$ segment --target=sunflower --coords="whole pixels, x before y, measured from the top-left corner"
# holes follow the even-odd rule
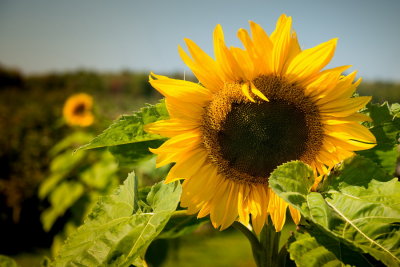
[[[89,126],[94,122],[94,117],[92,113],[93,99],[91,96],[85,93],[78,93],[80,94],[75,94],[69,97],[66,101],[63,108],[63,114],[66,121],[68,125],[75,126],[79,126],[84,127]]]
[[[221,26],[217,25],[213,34],[215,60],[211,58],[192,41],[185,38],[191,57],[179,46],[179,54],[198,79],[199,83],[173,79],[151,73],[150,84],[166,97],[166,106],[171,118],[146,125],[146,131],[171,138],[158,148],[150,150],[157,155],[157,167],[170,163],[175,163],[166,178],[167,183],[184,178],[181,206],[187,208],[189,213],[198,213],[198,217],[210,215],[213,226],[222,230],[228,227],[237,219],[248,226],[250,220],[255,232],[259,233],[270,216],[276,230],[280,232],[285,222],[288,205],[268,187],[268,177],[277,166],[289,161],[300,160],[310,165],[315,173],[315,185],[336,164],[353,155],[354,151],[368,149],[375,145],[375,137],[359,122],[371,120],[367,116],[357,112],[370,101],[370,97],[354,97],[354,93],[361,80],[354,81],[356,73],[341,75],[350,65],[322,70],[330,62],[335,50],[337,39],[332,39],[313,48],[302,50],[299,45],[296,33],[291,29],[292,19],[283,14],[277,22],[275,31],[269,36],[258,24],[250,21],[251,36],[244,28],[237,31],[244,48],[226,46]],[[288,206],[293,220],[298,224],[300,216],[297,210]]]

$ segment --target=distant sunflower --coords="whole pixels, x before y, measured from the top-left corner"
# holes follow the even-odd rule
[[[92,113],[93,99],[91,96],[85,93],[78,93],[80,94],[75,94],[69,97],[66,101],[63,108],[63,114],[66,121],[68,125],[75,126],[79,126],[84,127],[89,126],[94,122],[94,117]]]
[[[283,14],[278,21],[275,30],[269,37],[258,24],[250,21],[251,37],[245,29],[238,30],[238,36],[245,48],[226,47],[221,26],[217,25],[213,33],[215,61],[203,51],[192,41],[185,38],[191,57],[179,46],[179,52],[183,60],[191,69],[200,82],[199,84],[152,74],[149,82],[165,97],[170,119],[147,124],[146,131],[171,138],[158,148],[150,150],[158,155],[157,166],[175,162],[166,179],[166,183],[184,178],[181,205],[188,208],[189,213],[198,213],[198,217],[209,215],[215,228],[225,229],[237,219],[246,224],[251,220],[255,232],[259,233],[270,216],[278,232],[284,225],[288,205],[268,187],[269,176],[276,167],[288,161],[300,160],[310,165],[314,170],[316,177],[326,174],[335,164],[353,155],[354,151],[368,149],[374,146],[376,141],[370,131],[359,123],[371,119],[357,112],[370,101],[370,97],[353,97],[353,93],[361,80],[354,82],[356,72],[343,77],[342,72],[351,66],[346,66],[323,70],[333,56],[337,38],[309,49],[301,50],[295,32],[291,29],[292,19]],[[289,206],[292,217],[297,224],[301,216],[298,211]],[[321,178],[316,178],[316,185]]]

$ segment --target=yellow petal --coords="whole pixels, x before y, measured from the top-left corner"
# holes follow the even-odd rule
[[[171,169],[168,174],[165,180],[166,184],[177,180],[190,178],[199,171],[201,167],[205,164],[205,160],[207,159],[207,152],[203,149],[194,149],[188,152],[184,157],[181,157],[180,161],[175,164]]]
[[[188,131],[194,130],[200,126],[199,122],[192,121],[180,119],[170,119],[168,120],[163,120],[148,124],[144,126],[144,130],[149,133],[152,133],[161,135],[167,137],[171,137],[182,134]]]
[[[257,55],[255,49],[253,42],[250,37],[248,33],[245,29],[239,29],[237,35],[239,39],[240,39],[248,53],[250,54],[252,58],[256,58]]]
[[[301,215],[299,211],[295,208],[290,205],[289,206],[289,210],[292,218],[296,225],[299,224],[301,217]]]
[[[262,99],[269,102],[269,100],[262,92],[257,89],[253,83],[251,83],[251,92],[253,93]]]
[[[250,190],[249,199],[248,203],[250,211],[252,215],[257,215],[261,214],[261,197],[258,190],[257,191],[257,186],[252,185],[251,189]]]
[[[167,76],[156,75],[152,73],[151,74],[149,81],[151,85],[166,97],[175,98],[187,102],[193,102],[202,104],[212,99],[212,92],[208,89],[204,87],[199,84],[187,81],[168,78]]]
[[[320,110],[322,115],[327,115],[337,117],[345,117],[349,116],[358,111],[366,105],[371,99],[371,97],[367,96],[361,96],[363,97],[359,97],[344,99],[340,101],[334,101],[320,105]]]
[[[169,114],[171,118],[173,118],[191,121],[195,122],[199,122],[201,119],[204,111],[203,107],[205,107],[199,103],[193,103],[181,101],[173,98],[168,98],[166,99],[165,100],[165,104]]]
[[[362,79],[360,78],[354,83],[352,83],[355,77],[357,72],[353,72],[348,75],[341,78],[338,82],[336,86],[330,93],[330,94],[325,101],[325,99],[321,99],[321,103],[332,101],[340,101],[344,99],[352,97],[357,87],[360,83]]]
[[[337,42],[337,38],[336,38],[312,48],[304,50],[297,55],[292,61],[288,67],[286,74],[288,76],[289,82],[298,81],[304,80],[314,75],[320,71],[324,67],[328,64],[333,57]]]
[[[209,165],[204,165],[198,173],[194,173],[192,177],[185,179],[182,185],[183,190],[181,198],[181,206],[185,207],[189,207],[195,205],[205,205],[209,206],[207,203],[213,198],[219,185],[223,181],[217,173],[216,169]]]
[[[368,116],[364,114],[360,113],[356,113],[346,117],[338,117],[324,116],[323,119],[323,123],[329,125],[334,125],[346,123],[359,122],[368,121],[372,121],[372,119]]]
[[[347,69],[352,66],[342,66],[331,69],[325,70],[321,72],[315,76],[313,76],[313,79],[309,79],[303,82],[303,86],[305,86],[305,90],[306,94],[325,102],[325,98],[328,96],[331,91],[335,91],[337,95],[337,90],[334,90],[339,82],[340,77],[343,71]]]
[[[255,47],[259,49],[258,51],[260,52],[259,54],[261,55],[267,51],[268,51],[272,52],[273,43],[272,42],[266,33],[260,25],[252,21],[249,21],[252,38],[254,43]]]
[[[225,81],[230,81],[234,82],[241,79],[245,77],[240,66],[234,57],[225,44],[223,32],[221,25],[219,24],[215,27],[213,37],[214,41],[214,51],[217,62],[224,75]]]
[[[252,219],[252,223],[254,231],[258,234],[260,233],[266,221],[267,212],[268,211],[263,209],[264,205],[263,204],[263,200],[267,200],[263,197],[261,190],[260,192],[259,186],[254,186],[252,189],[250,197],[250,205],[252,205],[251,209]]]
[[[249,220],[249,214],[248,210],[246,206],[247,205],[247,201],[250,191],[250,189],[248,185],[247,184],[243,184],[240,188],[238,192],[238,212],[241,223],[248,224]]]
[[[243,93],[250,101],[255,102],[254,98],[250,95],[249,87],[248,83],[244,83],[241,87],[241,89]]]
[[[148,149],[153,153],[158,155],[156,163],[157,168],[170,163],[179,161],[179,159],[183,156],[189,151],[198,148],[202,141],[201,136],[198,130],[195,130],[179,135],[172,138],[163,143],[159,148],[155,149]]]
[[[261,26],[251,21],[249,21],[251,31],[252,39],[257,57],[257,69],[259,70],[258,74],[262,74],[266,75],[271,73],[273,71],[272,66],[272,56],[273,44],[272,42]]]
[[[240,48],[235,47],[231,47],[230,50],[232,54],[235,58],[237,62],[240,62],[243,73],[245,80],[252,80],[256,77],[258,76],[257,72],[252,60],[247,52]]]
[[[274,208],[269,208],[269,211],[271,219],[274,225],[277,232],[281,231],[286,220],[286,210],[288,206],[288,204],[282,199],[278,197],[275,193],[271,193],[271,196],[274,200]]]
[[[192,71],[199,81],[207,88],[215,92],[223,88],[224,84],[222,78],[219,74],[220,72],[218,67],[215,61],[209,61],[207,57],[203,57],[203,60],[199,62],[191,59],[182,48],[178,45],[178,50],[180,55],[182,59],[185,63]]]
[[[325,140],[326,139],[333,143],[334,145],[344,149],[348,151],[356,151],[369,149],[375,146],[377,144],[372,144],[360,142],[352,140],[346,139],[342,139],[337,137],[329,136],[325,136]]]
[[[326,133],[326,134],[337,138],[351,140],[355,140],[366,143],[374,144],[376,143],[376,139],[374,135],[365,127],[357,123],[346,123],[348,124],[330,125],[325,125]]]
[[[290,46],[287,58],[287,63],[290,63],[294,57],[295,58],[301,51],[300,44],[299,45],[297,34],[295,31],[292,31],[291,35],[291,39]]]
[[[212,223],[215,228],[219,228],[223,223],[224,222],[225,210],[224,210],[226,206],[228,198],[228,196],[227,191],[231,188],[229,187],[230,183],[226,180],[221,183],[214,196],[212,200],[212,203],[210,213],[210,218]]]
[[[275,74],[280,75],[283,68],[285,64],[290,48],[291,36],[291,32],[292,18],[282,14],[277,23],[276,30],[271,34],[271,39],[273,43],[272,58],[272,64],[273,70]]]
[[[256,234],[260,234],[261,231],[265,224],[266,223],[264,218],[263,218],[260,213],[259,215],[252,215],[252,223],[253,229]]]
[[[231,181],[229,187],[230,187],[229,191],[225,193],[229,196],[228,197],[224,207],[225,215],[224,215],[220,230],[223,230],[229,227],[238,217],[238,190],[241,185],[237,185],[236,183],[232,182]]]

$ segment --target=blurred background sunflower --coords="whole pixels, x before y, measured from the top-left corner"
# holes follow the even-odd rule
[[[63,110],[63,115],[65,120],[69,125],[73,126],[77,126],[86,127],[91,125],[94,121],[94,116],[92,112],[93,104],[93,99],[90,95],[83,93],[79,93],[71,96],[67,99],[64,105]]]

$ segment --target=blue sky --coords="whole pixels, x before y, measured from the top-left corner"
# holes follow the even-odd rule
[[[129,0],[110,1],[102,0],[69,0],[63,1],[41,0],[0,0],[0,63],[17,68],[26,73],[41,73],[51,71],[73,70],[79,68],[109,71],[116,71],[125,69],[163,73],[189,71],[181,61],[177,52],[177,44],[184,45],[183,38],[187,37],[195,41],[207,52],[212,54],[212,30],[219,22],[223,27],[228,45],[240,46],[235,33],[240,28],[248,28],[248,20],[252,20],[260,24],[269,33],[273,30],[276,20],[282,12],[293,17],[293,28],[297,31],[302,48],[309,48],[335,37],[340,38],[334,59],[328,66],[353,65],[352,70],[358,70],[360,76],[367,80],[381,80],[400,81],[400,0],[379,1],[375,0],[320,1],[235,1],[203,0],[199,1],[157,0]]]

